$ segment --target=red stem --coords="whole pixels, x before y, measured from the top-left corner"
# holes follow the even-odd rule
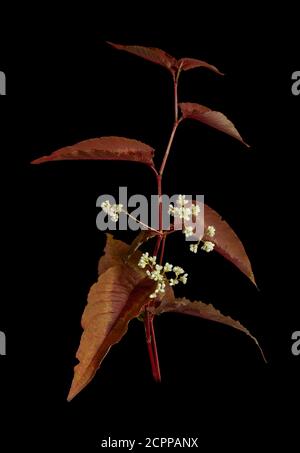
[[[159,201],[159,228],[158,228],[161,233],[162,231],[162,177],[159,173],[159,175],[157,175],[157,185]]]
[[[160,259],[159,263],[160,261],[160,265],[161,265],[163,260],[165,247],[166,237],[167,236],[163,236],[162,241],[161,248]]]
[[[169,154],[173,141],[175,134],[177,128],[181,120],[177,120],[176,122],[175,120],[173,127],[169,141],[167,147],[159,172],[159,176],[162,177],[164,170]]]
[[[155,332],[154,327],[154,317],[151,317],[150,324],[151,334],[151,338],[153,347],[153,351],[156,368],[156,373],[157,382],[161,382],[161,376],[159,360],[158,355],[156,340]]]
[[[162,208],[162,177],[174,138],[176,131],[181,119],[178,119],[178,80],[181,68],[180,67],[176,75],[173,79],[174,83],[174,107],[175,111],[173,128],[171,134],[162,162],[159,173],[156,172],[157,185],[157,189],[159,201],[158,213],[159,217],[159,232],[162,233],[163,231],[162,217],[163,213]],[[161,382],[161,377],[160,369],[154,326],[154,316],[148,312],[147,307],[151,304],[149,303],[145,308],[145,318],[144,322],[145,326],[146,339],[153,377],[156,382]],[[157,238],[153,255],[157,257],[161,246],[160,261],[162,264],[164,253],[166,237],[161,234]]]
[[[178,78],[180,73],[180,69],[174,79],[174,105],[175,109],[174,122],[176,123],[178,120]]]
[[[158,380],[160,376],[160,371],[158,375],[157,366],[157,350],[155,355],[152,346],[152,341],[153,339],[151,326],[150,315],[146,308],[145,315],[145,319],[144,323],[145,327],[146,341],[151,365],[152,375],[155,381],[159,381]],[[155,338],[154,336],[154,340],[155,342]]]
[[[161,234],[162,232],[162,182],[161,184],[162,179],[161,175],[158,174],[157,177],[157,188],[159,201],[157,202],[159,203],[158,207],[158,211],[159,223],[158,228]],[[153,254],[154,256],[158,256],[159,249],[162,241],[162,237],[161,235],[157,237],[156,243]]]

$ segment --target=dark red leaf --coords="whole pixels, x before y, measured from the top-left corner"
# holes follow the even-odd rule
[[[88,303],[84,311],[82,319],[82,326],[84,330],[76,357],[79,361],[74,370],[74,376],[71,388],[68,397],[68,401],[72,400],[92,379],[112,346],[120,341],[127,331],[130,320],[137,317],[153,291],[155,287],[155,283],[143,277],[142,273],[135,270],[127,265],[124,264],[111,267],[99,277],[98,282],[91,287],[88,297]]]
[[[231,262],[242,272],[256,285],[255,278],[252,269],[251,264],[244,247],[242,243],[234,231],[226,221],[215,211],[206,204],[204,207],[204,215],[205,229],[210,225],[216,226],[216,235],[212,238],[204,236],[203,240],[206,240],[215,243],[215,250]]]
[[[111,267],[119,265],[124,264],[127,257],[130,246],[122,241],[114,238],[112,234],[106,234],[106,243],[103,256],[100,258],[98,266],[98,274],[102,274]]]
[[[157,48],[139,46],[131,45],[124,45],[116,44],[109,42],[107,43],[116,49],[121,50],[128,52],[152,62],[160,65],[168,69],[173,73],[176,71],[177,65],[177,60],[173,57],[162,50]]]
[[[194,119],[225,133],[240,141],[248,147],[250,146],[246,143],[245,143],[232,122],[222,113],[217,111],[214,111],[206,107],[196,103],[180,103],[179,105],[184,119],[191,118],[189,119]]]
[[[143,243],[156,236],[156,233],[150,230],[142,230],[136,237],[130,245],[127,244],[122,241],[116,239],[110,234],[106,234],[106,244],[104,250],[104,255],[100,258],[98,268],[98,273],[100,274],[105,272],[110,267],[125,263],[135,266],[141,255],[138,251],[139,248]]]
[[[199,67],[203,67],[213,71],[218,74],[223,75],[215,66],[209,64],[204,61],[196,59],[188,58],[184,58],[177,60],[172,56],[168,54],[164,51],[160,49],[156,48],[140,46],[130,45],[124,45],[116,44],[109,42],[107,43],[116,49],[121,50],[128,52],[152,62],[160,65],[170,70],[173,75],[177,72],[179,68],[185,71],[195,68]]]
[[[101,137],[82,141],[74,145],[65,147],[58,150],[47,156],[42,157],[32,161],[32,164],[38,164],[60,160],[121,160],[139,162],[150,166],[154,168],[153,158],[154,152],[153,148],[139,141],[132,139],[110,136],[112,137]]]
[[[145,275],[145,272],[138,267],[137,264],[142,254],[138,249],[144,243],[156,236],[155,232],[147,230],[148,231],[141,231],[130,245],[127,244],[122,241],[116,239],[110,234],[106,234],[107,239],[104,251],[104,255],[100,258],[98,266],[98,274],[102,274],[111,267],[126,264],[131,267],[141,275]],[[172,288],[166,283],[165,294],[162,296],[165,301],[170,301],[174,300],[174,293]]]
[[[203,218],[200,214],[196,219],[191,219],[191,222],[186,221],[184,226],[197,226],[196,232],[206,231],[208,226],[214,226],[216,230],[215,236],[211,238],[207,236],[199,237],[195,234],[193,239],[213,242],[215,246],[214,250],[223,256],[232,263],[252,281],[256,286],[255,278],[252,269],[251,264],[244,247],[241,241],[229,224],[224,220],[222,218],[217,212],[207,205],[197,201],[193,201],[194,204],[198,204],[202,213],[204,209],[204,227],[203,224]]]
[[[183,58],[178,61],[178,65],[181,69],[185,71],[196,68],[201,67],[203,67],[212,71],[220,75],[224,75],[223,73],[219,71],[216,67],[204,61],[198,59],[188,58]]]
[[[140,314],[146,303],[150,301],[149,297],[156,287],[156,282],[145,277],[145,272],[137,264],[142,252],[137,251],[128,257],[131,246],[119,240],[115,240],[112,235],[107,234],[107,240],[103,255],[100,260],[99,265],[100,276],[97,282],[91,287],[88,297],[88,301],[82,317],[82,326],[84,330],[76,357],[79,361],[74,370],[74,377],[68,397],[69,401],[75,397],[93,378],[100,365],[112,346],[121,340],[127,331],[129,322]],[[175,299],[172,288],[167,284],[164,300],[168,303]]]
[[[241,331],[247,335],[255,342],[259,349],[261,353],[264,360],[266,361],[264,354],[256,338],[251,334],[247,328],[243,326],[240,322],[235,320],[228,316],[223,315],[220,311],[215,308],[210,304],[206,304],[202,302],[198,301],[191,302],[191,301],[185,298],[175,299],[173,302],[163,303],[156,309],[156,314],[160,314],[166,312],[173,312],[190,315],[202,318],[208,320],[213,321],[227,325]]]

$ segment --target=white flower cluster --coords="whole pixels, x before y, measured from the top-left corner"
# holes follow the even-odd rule
[[[187,226],[183,231],[184,235],[185,233],[186,238],[191,237],[193,234],[193,227],[191,226]]]
[[[215,236],[215,234],[216,230],[214,226],[208,226],[206,232],[206,236],[211,237],[211,238]]]
[[[203,250],[206,252],[210,252],[214,250],[215,244],[210,241],[205,241],[201,248]]]
[[[170,286],[174,286],[181,282],[186,285],[187,281],[188,274],[184,272],[184,271],[181,267],[177,266],[175,266],[173,267],[173,271],[175,274],[175,278],[171,278],[170,281]]]
[[[113,222],[117,222],[119,218],[119,214],[121,213],[123,206],[122,204],[115,204],[111,205],[108,199],[101,204],[101,208],[102,208],[104,212],[108,214]]]
[[[214,249],[215,245],[213,242],[209,241],[204,241],[203,246],[202,244],[201,250],[205,251],[206,252],[210,252]],[[215,227],[210,225],[209,227],[208,225],[205,235],[208,237],[213,238],[215,235],[216,230]],[[198,243],[190,245],[190,251],[194,253],[197,253],[200,240]]]
[[[176,201],[176,207],[172,204],[169,205],[169,208],[168,213],[175,217],[179,218],[183,220],[188,221],[190,220],[192,215],[197,217],[200,212],[200,207],[197,205],[192,203],[189,208],[185,206],[190,202],[185,197],[185,195],[179,195]],[[190,228],[192,227],[187,227]]]
[[[155,298],[161,293],[165,293],[166,282],[170,284],[170,286],[174,286],[180,282],[186,285],[188,275],[182,268],[178,266],[174,266],[168,262],[163,266],[156,263],[156,256],[149,256],[149,252],[145,252],[141,257],[139,261],[138,266],[143,269],[145,269],[147,265],[150,268],[146,270],[146,275],[152,280],[156,281],[157,285],[155,290],[150,296],[151,300]],[[174,272],[175,276],[169,279],[165,274],[170,272]]]
[[[189,246],[191,252],[196,253],[197,253],[198,249],[198,243],[194,244],[190,244],[190,248]]]
[[[141,257],[138,264],[139,267],[144,269],[147,265],[156,265],[156,256],[152,257],[148,255],[150,254],[147,252],[146,251]]]

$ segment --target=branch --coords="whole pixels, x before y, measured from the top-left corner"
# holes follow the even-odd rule
[[[159,235],[160,233],[161,232],[153,228],[141,221],[136,218],[126,211],[122,209],[122,213],[123,212],[129,217],[138,223],[150,230],[157,233]]]
[[[179,77],[181,70],[181,66],[180,66],[177,72],[176,76],[173,77],[174,89],[174,109],[175,111],[173,128],[171,134],[163,160],[160,168],[159,175],[162,177],[165,167],[170,151],[174,138],[176,131],[176,130],[182,119],[182,118],[178,119],[178,83]]]

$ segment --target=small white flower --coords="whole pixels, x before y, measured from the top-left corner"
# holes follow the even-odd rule
[[[165,288],[166,284],[163,282],[159,282],[157,285],[157,286],[155,290],[149,297],[152,299],[156,298],[158,295],[158,293],[160,293],[164,294],[165,292]]]
[[[148,266],[149,260],[149,253],[147,252],[143,254],[140,259],[138,265],[141,268],[145,268],[147,264]]]
[[[115,222],[117,222],[119,218],[119,215],[115,213],[111,212],[113,213],[109,213],[110,216],[112,221]]]
[[[202,247],[200,248],[203,250],[207,252],[211,252],[214,249],[215,245],[215,244],[209,241],[205,241]]]
[[[160,274],[160,271],[155,270],[151,272],[148,274],[147,272],[147,274],[150,278],[151,279],[155,281],[159,281],[163,279],[163,275]]]
[[[190,244],[190,248],[189,246],[191,252],[196,253],[197,253],[198,249],[198,243],[194,244]]]
[[[108,213],[111,208],[111,204],[110,204],[109,200],[104,201],[101,205],[101,209],[102,208],[104,212]]]
[[[187,238],[192,236],[193,234],[193,227],[191,226],[187,226],[189,227],[185,227],[184,232],[184,233],[186,237]]]
[[[188,274],[186,273],[178,279],[184,284],[188,283],[187,282],[187,280]]]
[[[164,272],[171,272],[173,268],[173,265],[168,263],[168,261],[164,266]]]
[[[116,213],[121,213],[123,208],[123,204],[116,204],[114,205],[113,206],[113,207]]]
[[[177,200],[176,201],[177,206],[182,207],[184,207],[188,202],[189,201],[185,199],[185,195],[179,195]]]
[[[152,272],[156,275],[155,276],[154,280],[159,281],[163,281],[164,277],[161,273],[160,275],[160,271],[154,271]]]
[[[104,212],[110,216],[112,221],[117,222],[119,218],[119,214],[121,213],[123,206],[122,204],[115,204],[111,205],[108,199],[101,204],[101,206]]]
[[[189,221],[192,212],[191,208],[187,208],[182,205],[175,207],[174,206],[170,204],[169,207],[168,213],[175,217]],[[186,199],[185,202],[188,202]],[[178,201],[177,199],[177,203],[178,205]]]
[[[191,217],[191,210],[192,209],[183,207],[181,208],[177,208],[178,210],[178,217],[184,220],[189,221]],[[175,215],[176,217],[176,214]]]
[[[189,208],[185,208],[185,210],[183,218],[184,220],[189,221],[191,218],[191,209]]]
[[[176,277],[181,274],[184,274],[184,270],[180,267],[179,266],[175,266],[174,268],[173,266],[173,271],[176,275]]]
[[[158,285],[156,291],[161,293],[165,293],[165,286],[166,286],[165,282],[162,282],[158,283]]]
[[[138,263],[138,266],[144,269],[147,265],[149,268],[145,270],[145,273],[149,279],[157,282],[156,288],[153,293],[149,297],[154,300],[160,294],[164,294],[167,283],[171,286],[175,286],[180,282],[186,285],[188,273],[187,275],[182,268],[178,266],[174,266],[168,262],[163,266],[159,264],[156,264],[156,257],[151,257],[147,251],[141,257]],[[166,276],[166,272],[170,272],[173,271],[175,275],[174,278],[168,279]]]
[[[215,227],[210,225],[210,226],[207,227],[206,235],[212,238],[213,236],[214,238],[216,230]]]
[[[116,204],[112,206],[111,211],[111,217],[114,222],[117,222],[119,218],[119,215],[122,211],[123,205],[121,204],[118,205]]]
[[[201,209],[200,208],[198,205],[192,204],[191,208],[192,210],[192,214],[197,217],[199,214]]]
[[[156,263],[156,261],[157,257],[155,256],[151,257],[149,257],[149,263],[151,263],[153,265],[157,264]]]

